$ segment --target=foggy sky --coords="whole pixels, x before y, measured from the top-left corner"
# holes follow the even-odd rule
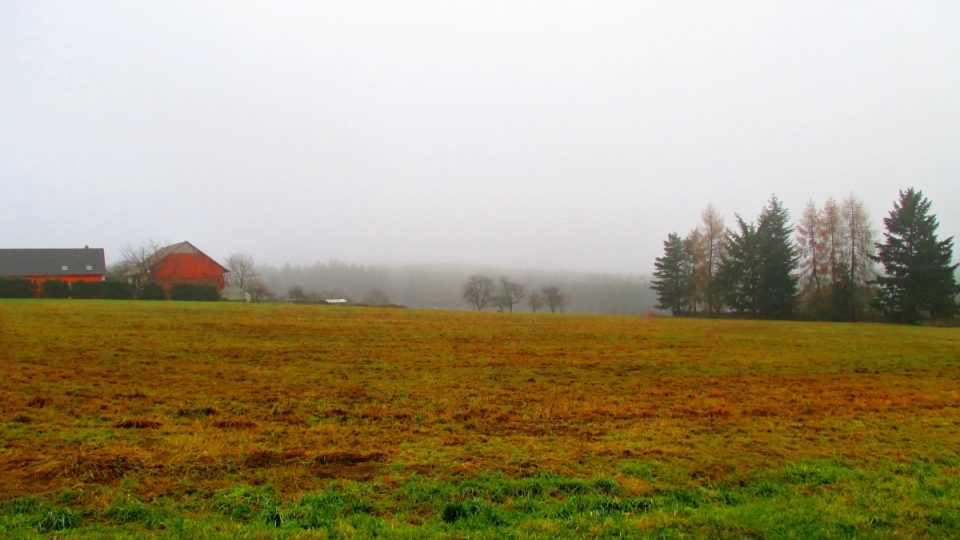
[[[668,232],[690,230],[711,201],[732,225],[734,211],[752,220],[775,192],[797,218],[807,200],[841,199],[852,192],[864,200],[878,230],[899,190],[914,185],[932,200],[943,238],[960,232],[960,3],[939,1],[803,2],[300,2],[48,2],[28,0],[0,4],[0,247],[104,247],[111,263],[123,245],[148,239],[189,240],[218,260],[241,250],[270,265],[336,259],[362,263],[452,263],[649,273]]]

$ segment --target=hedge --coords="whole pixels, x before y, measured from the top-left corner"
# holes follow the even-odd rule
[[[216,301],[220,300],[219,288],[215,285],[184,283],[177,283],[172,285],[169,297],[173,300],[198,301]]]
[[[32,281],[24,279],[0,279],[0,298],[33,298],[35,295],[35,288]]]
[[[40,296],[43,298],[68,298],[70,295],[70,285],[64,281],[56,280],[45,280],[41,285],[41,292]]]

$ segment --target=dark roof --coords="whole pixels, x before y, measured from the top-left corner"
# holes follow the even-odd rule
[[[0,277],[25,276],[89,275],[106,275],[104,248],[80,248],[78,249],[0,249]]]

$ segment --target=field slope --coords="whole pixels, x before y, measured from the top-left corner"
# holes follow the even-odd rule
[[[161,537],[543,537],[960,537],[960,330],[872,325],[417,311],[307,306],[78,301],[0,301],[0,536]]]

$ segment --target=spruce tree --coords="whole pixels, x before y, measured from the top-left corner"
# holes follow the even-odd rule
[[[671,311],[674,316],[690,314],[692,310],[694,289],[693,274],[693,256],[690,243],[682,240],[678,234],[672,232],[664,242],[664,256],[656,258],[655,265],[654,279],[651,286],[657,293],[658,301],[657,308]]]
[[[935,216],[929,213],[931,204],[920,192],[911,188],[900,192],[899,197],[888,217],[883,220],[886,230],[883,243],[876,244],[878,252],[874,259],[884,267],[885,275],[876,279],[878,290],[874,305],[883,312],[888,319],[895,322],[915,323],[926,317],[944,317],[956,314],[958,309],[954,296],[959,292],[955,277],[958,264],[951,264],[953,237],[939,242],[936,232],[939,225]]]
[[[795,274],[799,260],[792,239],[793,227],[789,225],[789,212],[774,195],[759,216],[756,234],[759,253],[760,265],[756,303],[758,315],[763,318],[782,319],[792,317],[794,298],[797,292],[798,278]]]
[[[752,223],[748,224],[737,214],[736,221],[740,232],[728,231],[724,243],[724,248],[714,286],[726,305],[739,313],[748,313],[752,316],[757,316],[758,312],[757,296],[759,288],[760,266],[760,256],[756,229]]]

